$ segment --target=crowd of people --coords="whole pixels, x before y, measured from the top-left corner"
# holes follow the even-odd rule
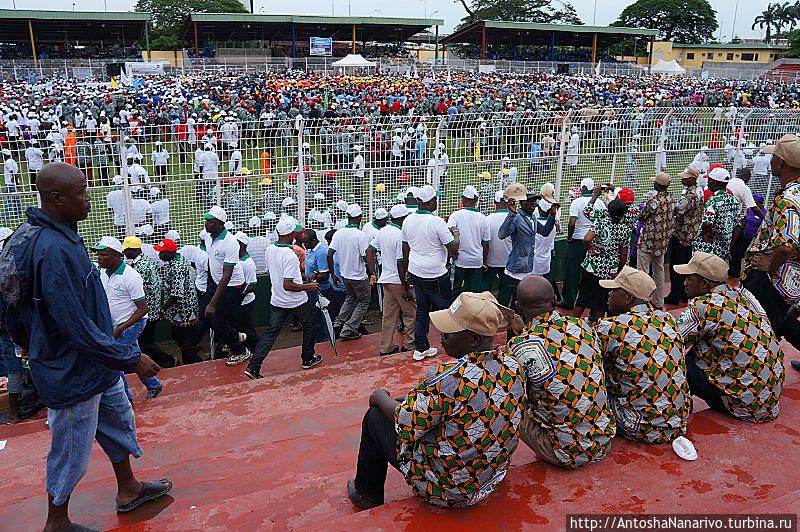
[[[368,332],[363,321],[375,298],[382,312],[380,355],[423,362],[440,354],[430,341],[431,323],[441,334],[441,346],[447,357],[403,398],[380,389],[371,394],[363,421],[355,478],[347,484],[347,497],[362,510],[382,504],[388,464],[401,471],[415,495],[438,507],[466,507],[486,498],[503,480],[520,439],[545,462],[572,470],[610,455],[615,434],[642,444],[674,444],[683,457],[696,453],[686,435],[694,396],[725,415],[756,424],[777,418],[784,375],[781,338],[800,349],[800,257],[800,140],[778,108],[796,105],[786,87],[762,83],[688,80],[532,77],[528,86],[514,76],[473,76],[456,88],[393,77],[337,78],[340,86],[319,87],[290,73],[281,78],[234,77],[222,80],[196,75],[180,86],[170,79],[152,78],[138,92],[88,96],[88,111],[73,96],[55,103],[7,86],[17,106],[61,106],[54,120],[76,130],[76,112],[105,117],[96,132],[109,131],[114,120],[125,123],[135,146],[137,109],[167,114],[164,135],[199,111],[219,125],[220,139],[204,130],[201,176],[208,161],[231,160],[247,138],[226,115],[280,111],[303,128],[304,112],[401,115],[411,121],[420,107],[443,115],[517,106],[589,109],[601,101],[643,110],[660,106],[719,105],[720,131],[732,130],[733,157],[716,160],[703,148],[678,176],[683,189],[673,196],[673,177],[656,165],[649,191],[638,183],[599,183],[576,172],[565,177],[578,185],[576,193],[560,195],[554,187],[503,163],[496,178],[477,175],[457,191],[459,207],[443,216],[441,179],[398,186],[399,192],[368,211],[357,194],[345,196],[332,179],[310,184],[311,210],[303,221],[294,195],[274,196],[256,213],[237,178],[223,192],[198,188],[204,228],[196,238],[154,220],[161,181],[138,173],[136,152],[125,153],[129,181],[147,223],[121,224],[86,249],[76,226],[90,214],[88,171],[66,154],[40,166],[32,178],[41,206],[28,208],[19,229],[1,231],[2,350],[13,408],[18,397],[24,363],[47,410],[53,445],[47,461],[48,527],[68,528],[68,498],[86,471],[94,435],[113,464],[118,483],[117,511],[127,512],[172,490],[171,481],[139,482],[130,468],[130,456],[140,457],[125,373],[137,373],[151,401],[165,389],[157,375],[162,367],[202,361],[200,342],[213,330],[213,357],[244,368],[242,378],[261,379],[264,362],[289,318],[302,330],[301,369],[323,364],[317,345],[336,341],[340,350]],[[772,106],[785,133],[775,141],[736,129],[736,108],[727,104]],[[4,117],[6,172],[16,175],[14,155],[38,143],[13,112]],[[780,186],[769,199],[753,193],[747,182],[764,171]],[[554,276],[556,236],[566,233],[563,285]],[[167,324],[180,356],[167,353],[154,334],[161,320]],[[253,312],[269,309],[269,325],[260,336],[253,325]],[[115,178],[105,206],[116,216],[114,196],[124,182]],[[269,302],[261,301],[257,284],[269,282]],[[600,143],[607,120],[600,117],[593,139]],[[681,114],[681,131],[693,128],[691,114]],[[687,305],[677,319],[665,305]],[[562,202],[570,215],[562,228]],[[415,86],[396,93],[399,83]],[[626,129],[640,116],[627,116]]]

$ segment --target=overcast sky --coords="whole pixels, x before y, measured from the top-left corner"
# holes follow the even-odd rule
[[[411,0],[384,2],[376,2],[372,0],[306,0],[299,4],[293,4],[294,14],[332,15],[345,16],[349,14],[356,16],[397,16],[416,17],[431,16],[445,20],[444,30],[451,31],[465,13],[459,1],[445,0]],[[756,15],[766,8],[767,0],[709,0],[717,13],[718,21],[721,27],[723,40],[729,40],[734,33],[743,38],[761,38],[764,34],[750,29]],[[573,4],[584,23],[589,24],[593,22],[595,3],[597,4],[596,25],[607,25],[615,20],[630,0],[572,0]],[[136,0],[95,0],[68,0],[57,5],[69,9],[73,4],[78,11],[104,10],[106,5],[109,11],[131,11]],[[0,7],[12,8],[15,2],[18,9],[53,9],[54,0],[0,0]],[[254,0],[256,13],[287,14],[286,2],[277,0]],[[735,29],[733,33],[734,11],[737,1],[739,5]],[[719,36],[719,31],[714,35]]]

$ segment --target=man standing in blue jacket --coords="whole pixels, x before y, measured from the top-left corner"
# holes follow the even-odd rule
[[[556,221],[555,217],[559,207],[558,203],[552,204],[545,224],[539,224],[533,217],[540,196],[520,183],[514,183],[505,189],[504,196],[508,201],[508,214],[498,230],[498,238],[502,240],[511,237],[512,247],[504,273],[509,277],[509,286],[512,296],[511,304],[512,308],[517,309],[517,301],[516,290],[521,280],[532,273],[534,266],[534,254],[536,234],[546,236],[550,234]]]
[[[118,486],[116,498],[117,512],[126,512],[169,493],[172,481],[139,482],[131,471],[130,456],[140,457],[142,452],[137,440],[132,408],[125,394],[120,371],[131,370],[145,378],[154,376],[161,369],[149,357],[115,341],[109,307],[100,279],[100,273],[90,260],[83,242],[76,232],[77,222],[86,219],[91,208],[86,177],[74,166],[63,163],[50,163],[41,170],[37,182],[42,208],[27,208],[28,223],[39,228],[38,234],[15,244],[15,257],[30,261],[32,301],[19,308],[8,308],[9,330],[15,342],[28,350],[32,379],[48,410],[51,445],[46,464],[48,503],[48,515],[44,531],[88,530],[69,521],[68,504],[71,493],[87,470],[93,442],[96,439],[112,463]]]

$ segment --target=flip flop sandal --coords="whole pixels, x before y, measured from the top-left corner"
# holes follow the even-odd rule
[[[152,481],[142,483],[142,490],[139,496],[129,503],[122,505],[117,505],[117,513],[125,513],[133,510],[146,502],[155,500],[167,494],[172,488],[172,481],[166,479],[162,479],[156,482]]]

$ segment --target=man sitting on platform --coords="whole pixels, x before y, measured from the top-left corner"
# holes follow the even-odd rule
[[[378,389],[369,398],[370,407],[363,419],[356,477],[348,482],[348,497],[358,508],[366,509],[383,504],[385,483],[388,463],[402,472],[415,494],[431,504],[444,507],[462,507],[471,506],[489,495],[504,477],[517,444],[525,390],[522,368],[516,360],[508,355],[505,347],[493,348],[493,337],[498,328],[505,325],[507,309],[502,310],[489,291],[478,294],[464,292],[447,309],[430,313],[430,320],[442,334],[442,345],[447,354],[457,360],[440,365],[400,402],[394,400],[386,390]]]
[[[683,336],[686,347],[687,376],[692,394],[702,398],[713,409],[749,422],[766,422],[775,419],[779,412],[779,403],[784,377],[783,354],[764,310],[751,292],[744,288],[732,288],[726,284],[728,263],[717,256],[697,251],[688,264],[675,266],[676,273],[687,276],[685,283],[688,295],[691,299],[679,320],[679,333]]]

